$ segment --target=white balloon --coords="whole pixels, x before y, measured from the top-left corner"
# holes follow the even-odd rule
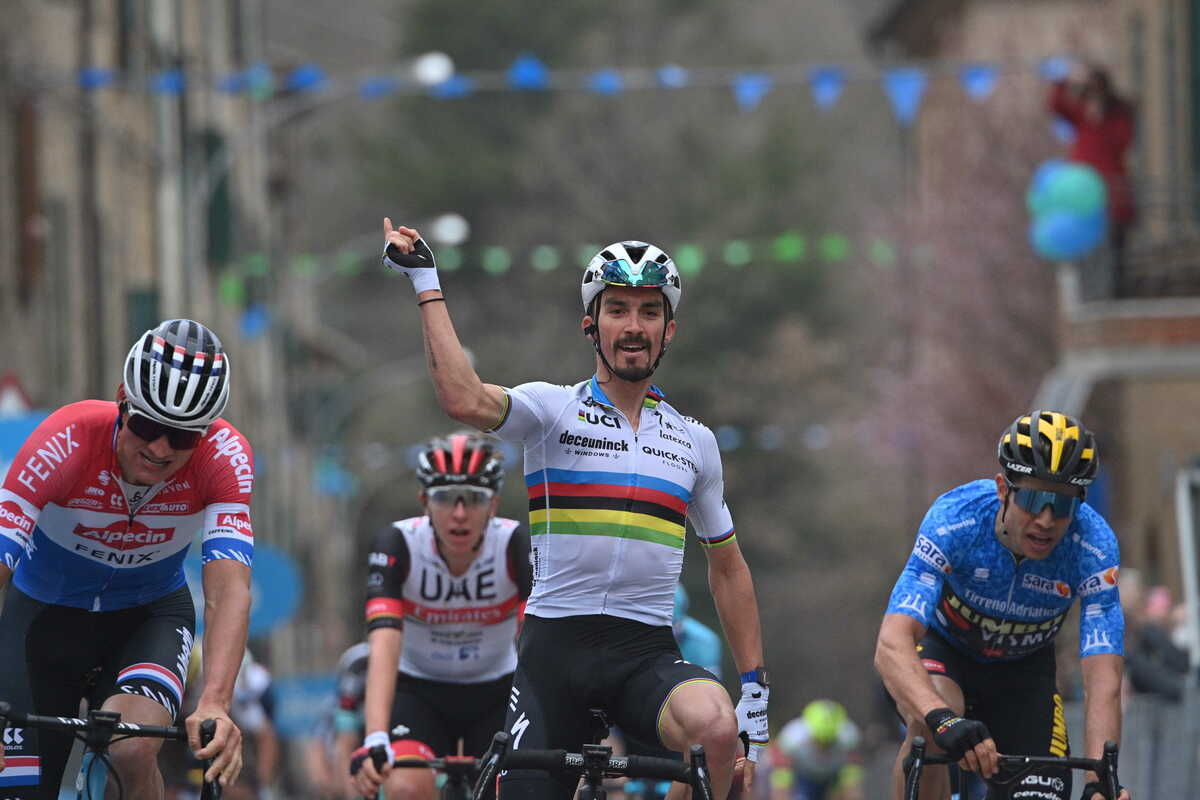
[[[436,218],[430,223],[429,234],[431,239],[440,244],[455,246],[462,244],[469,237],[470,227],[466,219],[457,213],[447,213]]]
[[[455,67],[452,58],[445,53],[434,51],[419,56],[413,63],[413,74],[416,81],[423,86],[430,86],[440,84],[454,75]]]

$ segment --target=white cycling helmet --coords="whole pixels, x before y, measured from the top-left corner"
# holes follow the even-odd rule
[[[124,389],[127,400],[136,411],[165,425],[190,430],[204,430],[223,414],[229,395],[229,361],[217,336],[204,325],[189,319],[171,319],[163,322],[140,336],[128,353],[124,367]]]
[[[631,240],[611,244],[604,248],[592,258],[583,274],[581,294],[585,313],[590,313],[593,300],[608,286],[656,287],[661,289],[667,301],[671,315],[676,315],[681,298],[681,283],[679,271],[669,255],[654,245],[645,242]]]

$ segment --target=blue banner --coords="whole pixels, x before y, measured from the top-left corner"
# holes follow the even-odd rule
[[[275,628],[289,621],[295,613],[303,596],[304,583],[300,571],[292,558],[282,550],[266,544],[255,542],[251,583],[252,600],[249,625],[249,636],[253,638],[265,635]],[[203,629],[203,590],[200,545],[196,542],[184,562],[184,569],[197,611],[197,633]]]
[[[49,411],[31,411],[18,416],[0,418],[0,480],[7,474],[9,467],[26,440],[43,420],[49,415]]]
[[[323,716],[332,712],[335,706],[336,676],[332,673],[287,676],[275,679],[271,685],[275,700],[275,713],[273,722],[280,736],[291,739],[301,739],[313,737],[318,731]]]

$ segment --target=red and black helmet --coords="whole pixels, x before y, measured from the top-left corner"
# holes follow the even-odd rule
[[[482,435],[474,433],[455,433],[448,436],[435,438],[422,447],[418,455],[416,473],[423,487],[466,485],[482,487],[498,492],[503,484],[503,466],[492,441]]]

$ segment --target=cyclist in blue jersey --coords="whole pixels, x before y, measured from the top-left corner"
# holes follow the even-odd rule
[[[915,736],[923,736],[965,768],[990,778],[997,771],[997,754],[1065,756],[1070,752],[1062,702],[1056,686],[1054,639],[1076,597],[1081,600],[1079,649],[1085,693],[1084,756],[1100,758],[1105,740],[1120,740],[1124,625],[1117,587],[1119,552],[1116,537],[1104,519],[1082,501],[1100,465],[1094,437],[1078,420],[1058,412],[1036,411],[1017,417],[998,441],[999,475],[959,486],[935,500],[920,527],[914,549],[892,593],[878,638],[874,663],[907,723],[908,732],[894,771],[894,798],[902,794],[901,760]],[[1048,768],[1024,777],[1010,797],[1067,799],[1071,790],[1071,772]],[[921,798],[946,798],[946,771],[937,769],[922,782]],[[1097,775],[1088,773],[1082,800],[1103,800]]]
[[[767,704],[769,693],[754,586],[723,498],[722,466],[714,435],[707,427],[675,410],[650,379],[676,332],[681,286],[679,273],[669,255],[649,243],[629,241],[609,245],[594,257],[583,274],[581,328],[595,350],[595,375],[571,387],[537,382],[506,388],[481,382],[459,342],[441,290],[433,254],[417,231],[384,220],[385,265],[410,277],[420,308],[428,367],[440,405],[451,418],[524,445],[525,480],[529,499],[533,588],[527,606],[506,722],[516,749],[579,748],[593,733],[588,708],[602,705],[621,729],[637,739],[679,752],[700,743],[707,752],[714,794],[725,799],[738,771],[739,728],[750,736],[750,764],[741,769],[742,785],[749,786],[760,749],[768,745]],[[690,521],[708,558],[709,584],[743,685],[736,709],[722,686],[706,671],[682,660],[671,630],[673,594],[682,566],[685,521]],[[576,783],[535,771],[510,770],[501,778],[503,796],[543,800],[571,797]]]
[[[689,598],[686,590],[681,583],[676,585],[672,626],[673,632],[683,658],[691,663],[704,668],[720,681],[722,675],[722,646],[720,636],[710,628],[694,618],[688,616]]]

